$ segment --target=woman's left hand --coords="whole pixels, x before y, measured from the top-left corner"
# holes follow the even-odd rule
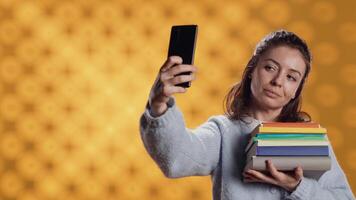
[[[267,159],[266,164],[266,166],[269,173],[269,175],[260,172],[255,170],[249,169],[243,173],[245,183],[246,182],[257,182],[273,184],[281,187],[290,192],[294,191],[300,182],[303,176],[303,171],[301,167],[299,167],[295,168],[294,173],[286,173],[278,171],[271,161]]]

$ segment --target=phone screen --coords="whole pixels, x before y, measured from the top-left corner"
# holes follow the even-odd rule
[[[183,61],[183,64],[194,64],[194,56],[196,40],[197,32],[197,25],[181,25],[179,26],[173,26],[171,30],[170,40],[168,53],[168,57],[174,55],[182,57]],[[190,82],[185,82],[187,83],[177,84],[177,86],[186,87],[190,87]],[[190,72],[187,72],[183,73],[177,75],[190,74]]]

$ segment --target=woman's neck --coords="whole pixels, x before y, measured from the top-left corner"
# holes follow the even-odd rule
[[[253,106],[249,109],[248,114],[249,116],[253,117],[253,118],[263,122],[276,121],[278,117],[282,110],[282,108],[276,109],[263,109],[257,106]]]

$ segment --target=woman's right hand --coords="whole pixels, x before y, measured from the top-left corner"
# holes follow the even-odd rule
[[[168,108],[167,103],[172,95],[176,93],[185,93],[187,88],[176,86],[174,86],[178,84],[195,80],[195,73],[197,72],[197,68],[195,66],[191,65],[182,64],[182,58],[178,56],[170,56],[165,62],[161,68],[155,82],[152,87],[149,97],[150,114],[155,117],[162,115]],[[175,76],[183,72],[193,72],[189,75],[183,75]]]

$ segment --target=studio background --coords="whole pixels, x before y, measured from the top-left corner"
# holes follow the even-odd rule
[[[257,42],[266,34],[277,29],[284,28],[295,32],[307,41],[314,56],[312,71],[303,94],[303,109],[326,128],[340,164],[344,170],[354,191],[356,190],[356,63],[355,59],[356,45],[356,1],[289,0],[179,1],[168,0],[156,1],[142,1],[128,0],[122,1],[96,0],[70,1],[0,0],[0,199],[42,200],[137,199],[212,199],[210,177],[194,177],[179,179],[166,179],[146,152],[139,136],[139,118],[144,109],[150,89],[160,67],[166,58],[171,25],[180,24],[199,24],[199,30],[195,61],[199,69],[196,80],[186,94],[176,96],[178,104],[184,114],[187,125],[192,128],[206,121],[210,115],[222,114],[223,98],[234,83],[240,80],[241,74]]]

